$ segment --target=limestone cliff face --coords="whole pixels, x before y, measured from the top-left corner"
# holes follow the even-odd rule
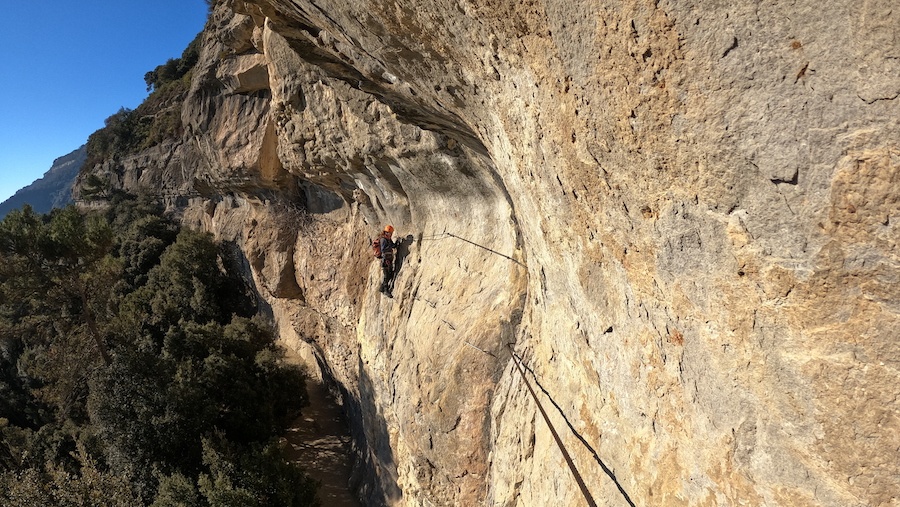
[[[289,345],[308,350],[343,390],[359,444],[363,493],[371,505],[584,505],[585,501],[504,346],[511,342],[597,505],[898,505],[900,501],[900,253],[900,12],[892,0],[857,2],[531,1],[456,0],[373,2],[338,0],[230,0],[218,6],[207,29],[203,58],[184,108],[185,137],[105,170],[130,188],[159,189],[190,223],[238,244]],[[392,223],[404,240],[394,300],[379,295],[380,272],[366,245],[385,223]]]

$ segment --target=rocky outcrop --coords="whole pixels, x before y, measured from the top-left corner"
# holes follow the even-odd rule
[[[285,342],[306,351],[342,389],[364,470],[358,484],[369,505],[583,505],[585,501],[513,363],[507,345],[525,360],[527,375],[597,505],[896,505],[900,498],[900,374],[900,259],[897,247],[900,212],[900,79],[900,12],[888,1],[783,4],[670,2],[390,2],[231,0],[220,4],[208,25],[203,53],[184,110],[185,137],[117,168],[128,187],[162,189],[187,222],[239,245],[261,294],[271,306]],[[379,295],[380,272],[368,253],[368,239],[390,222],[404,238],[394,300]]]

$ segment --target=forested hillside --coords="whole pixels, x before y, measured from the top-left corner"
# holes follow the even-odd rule
[[[0,504],[10,507],[44,505],[100,506],[315,505],[315,485],[302,471],[284,461],[274,439],[306,402],[305,376],[299,369],[285,364],[268,323],[257,316],[256,300],[250,288],[236,275],[227,251],[207,234],[180,228],[149,201],[118,193],[105,210],[86,213],[71,206],[42,216],[28,208],[10,213],[0,225]]]

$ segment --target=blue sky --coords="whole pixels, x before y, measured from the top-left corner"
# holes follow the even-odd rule
[[[89,135],[103,126],[104,120],[122,107],[135,108],[147,95],[143,74],[170,59],[179,57],[186,46],[204,26],[208,8],[204,0],[94,0],[75,2],[71,0],[4,1],[4,25],[0,33],[0,202],[42,176],[50,167],[54,159],[67,154],[86,142]]]

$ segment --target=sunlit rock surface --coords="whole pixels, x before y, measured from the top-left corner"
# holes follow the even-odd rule
[[[234,243],[288,343],[313,358],[342,386],[361,462],[354,478],[367,505],[585,506],[583,497],[512,361],[507,343],[526,361],[527,375],[597,505],[900,505],[900,253],[900,11],[892,0],[779,3],[662,1],[472,1],[234,0],[218,6],[207,28],[201,62],[183,110],[184,137],[104,170],[127,188],[157,191],[191,223]],[[381,272],[369,253],[369,241],[387,222],[397,227],[402,262],[392,300],[378,293]]]

